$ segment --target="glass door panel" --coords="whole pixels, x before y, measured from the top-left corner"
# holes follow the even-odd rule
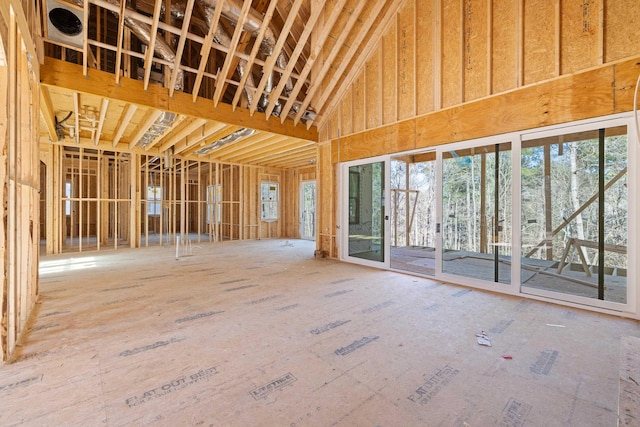
[[[316,218],[316,181],[302,181],[300,189],[300,234],[302,239],[315,240]]]
[[[390,229],[391,239],[390,264],[392,268],[422,274],[435,275],[436,221],[436,157],[435,152],[422,153],[393,157],[390,164],[390,177],[391,197],[389,206],[391,220]]]
[[[621,303],[627,302],[627,241],[628,226],[627,205],[627,131],[625,126],[541,138],[523,142],[521,156],[521,271],[523,292],[549,291],[568,295]]]
[[[348,248],[348,256],[376,262],[385,262],[385,209],[384,205],[385,189],[385,161],[352,166],[348,168]]]
[[[511,143],[502,143],[442,152],[442,217],[441,224],[442,254],[442,273],[494,282],[511,284],[511,187]]]

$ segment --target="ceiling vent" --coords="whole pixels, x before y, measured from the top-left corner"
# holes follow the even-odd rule
[[[46,0],[47,14],[47,37],[49,41],[65,46],[83,49],[83,39],[85,27],[83,9],[65,3],[52,0]]]

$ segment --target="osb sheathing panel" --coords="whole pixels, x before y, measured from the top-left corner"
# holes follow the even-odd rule
[[[501,133],[535,128],[614,113],[614,66],[602,67],[602,68],[557,79],[541,84],[529,86],[521,89],[416,118],[417,139],[416,147],[420,148],[480,137],[495,135],[498,128]]]
[[[488,87],[488,42],[488,7],[487,0],[465,0],[464,5],[464,45],[463,49],[464,53],[463,57],[464,89],[464,101],[468,101],[480,98],[489,94]]]
[[[365,100],[366,112],[366,122],[367,128],[373,128],[382,125],[382,106],[381,73],[382,49],[378,48],[374,53],[366,65],[366,96]]]
[[[449,1],[443,2],[442,19],[443,26],[442,45],[442,106],[447,107],[459,104],[462,100],[462,73],[461,69],[462,65],[462,31],[461,27],[462,15],[461,2],[457,1]]]
[[[517,55],[517,41],[518,39],[516,30],[517,26],[518,13],[517,2],[492,1],[492,21],[491,26],[492,30],[491,59],[491,93],[500,93],[517,87],[518,80],[517,71],[518,56]]]
[[[635,81],[640,70],[640,58],[563,77],[454,107],[434,112],[411,119],[353,135],[341,137],[339,147],[339,158],[337,141],[333,140],[335,152],[333,162],[341,162],[438,145],[497,134],[496,129],[506,132],[523,130],[628,111],[632,108]],[[415,146],[412,138],[415,129]]]
[[[434,46],[433,42],[434,38],[434,20],[432,2],[428,1],[416,0],[415,4],[416,22],[415,32],[416,44],[416,50],[415,55],[416,59],[415,76],[416,102],[417,114],[423,114],[434,110],[433,88],[434,70]]]
[[[604,35],[604,40],[605,62],[613,61],[631,56],[637,54],[640,43],[640,6],[637,0],[610,0],[605,2],[604,19],[605,24]]]
[[[352,106],[353,100],[353,87],[347,91],[344,97],[341,102],[340,107],[340,132],[347,135],[353,133],[353,110]]]
[[[561,16],[561,73],[565,74],[588,68],[602,63],[601,42],[602,27],[601,22],[602,0],[562,0],[560,4]]]
[[[399,69],[400,59],[396,62],[397,54],[396,48],[397,44],[396,36],[397,37],[398,26],[395,22],[390,29],[382,39],[382,52],[384,60],[382,62],[382,80],[383,94],[382,111],[384,124],[392,123],[398,120],[398,100],[397,96],[396,85],[399,80],[399,76],[395,75],[398,67]]]
[[[353,133],[365,130],[365,95],[366,91],[365,82],[365,78],[362,73],[354,82],[353,87]]]
[[[398,120],[402,120],[415,116],[416,112],[416,93],[415,86],[416,82],[415,69],[415,45],[416,41],[415,22],[415,15],[416,9],[414,0],[408,0],[397,16],[397,111]],[[385,62],[393,58],[385,54]]]
[[[556,53],[555,30],[557,20],[555,2],[551,2],[547,0],[529,0],[524,2],[524,84],[528,84],[551,78],[555,76]]]

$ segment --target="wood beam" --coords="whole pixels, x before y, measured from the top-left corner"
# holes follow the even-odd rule
[[[78,78],[82,73],[82,66],[46,57],[40,68],[41,79],[42,85],[77,91],[84,93],[135,104],[141,107],[154,108],[202,119],[218,121],[230,124],[311,141],[318,141],[318,133],[316,128],[306,129],[302,126],[295,126],[289,119],[283,123],[271,120],[254,120],[246,109],[238,109],[234,112],[232,106],[221,102],[216,109],[211,100],[199,98],[197,103],[192,102],[190,95],[175,91],[173,98],[169,96],[168,89],[151,84],[146,92],[143,88],[142,82],[124,77],[121,80],[120,85],[116,84],[112,74],[106,72],[90,69],[87,78]]]
[[[160,135],[153,140],[148,143],[145,147],[145,151],[148,151],[155,146],[161,141],[163,137],[169,134],[181,124],[185,120],[186,116],[177,115],[173,122],[168,126],[164,130],[161,135]]]
[[[199,128],[205,125],[207,121],[203,119],[195,119],[185,127],[179,131],[174,135],[168,135],[168,138],[166,140],[158,141],[161,142],[159,149],[162,153],[192,133]]]
[[[252,68],[256,60],[257,55],[261,47],[262,41],[271,21],[277,1],[271,1],[267,11],[263,19],[263,22],[256,39],[245,68],[245,72],[242,76],[232,103],[234,111],[243,91]]]
[[[295,118],[294,123],[297,124],[308,107],[311,101],[314,97],[317,91],[321,89],[322,85],[322,79],[327,73],[332,65],[338,53],[342,47],[347,37],[360,16],[361,12],[365,6],[365,2],[359,1],[354,9],[351,13],[350,17],[344,29],[335,43],[329,55],[326,59],[321,69],[317,74],[321,77],[312,83],[302,104]],[[370,15],[376,14],[382,6],[381,2],[378,2],[374,11]],[[364,28],[360,31],[367,33],[369,27],[366,27],[366,32]],[[311,65],[308,69],[307,74],[312,69]],[[370,26],[373,21],[366,23]],[[347,59],[352,56],[346,56]],[[290,101],[294,98],[291,96]],[[287,103],[286,110],[289,103]],[[354,54],[350,51],[352,55]]]
[[[208,33],[201,47],[201,58],[192,93],[194,103],[197,99],[200,87],[203,77],[204,70],[208,62],[208,59],[210,54],[214,36],[221,14],[224,3],[224,0],[218,0],[214,12],[211,25]],[[227,54],[232,55],[232,51]]]
[[[174,155],[180,154],[189,149],[196,146],[199,143],[224,129],[228,125],[221,123],[213,122],[203,128],[202,132],[198,135],[190,135],[186,136],[183,140],[174,145]]]
[[[79,100],[79,94],[77,91],[73,93],[74,115],[75,123],[75,139],[76,143],[80,143],[80,124],[79,105],[80,101]]]
[[[119,14],[118,27],[117,41],[116,60],[115,70],[116,76],[116,83],[119,83],[120,77],[120,71],[122,59],[122,46],[124,35],[124,15],[126,7],[126,1],[121,1]],[[86,30],[85,33],[89,33]]]
[[[138,129],[138,130],[134,135],[129,143],[129,149],[133,149],[136,145],[140,139],[149,129],[160,116],[164,112],[160,110],[151,110],[147,115],[145,120]]]
[[[324,24],[323,30],[316,40],[310,54],[296,83],[281,113],[281,121],[284,122],[296,101],[298,95],[306,82],[306,79],[311,71],[316,60],[320,56],[326,40],[346,3],[346,0],[340,0],[335,6],[330,16]],[[351,27],[357,19],[362,7],[364,7],[364,2],[358,2],[358,8],[352,12],[349,20],[342,32],[345,38],[349,32]]]
[[[44,120],[51,140],[56,142],[57,136],[55,122],[55,114],[48,89],[47,87],[41,86],[40,91],[40,111],[41,115]]]
[[[232,53],[236,51],[243,29],[244,23],[248,14],[251,9],[251,1],[245,1],[242,8],[237,22],[236,27],[229,46],[229,54],[226,55],[222,69],[218,74],[215,87],[214,96],[213,95],[214,106],[217,106],[222,95],[223,89],[226,85],[226,80],[231,66],[233,62],[234,55]]]
[[[343,79],[340,87],[336,91],[335,86],[342,77],[345,70],[350,61],[343,61],[315,107],[319,110],[323,109],[325,103],[328,99],[330,94],[334,96],[329,106],[325,111],[330,111],[342,97],[357,75],[363,67],[373,50],[377,45],[382,33],[387,27],[392,17],[397,14],[399,7],[403,0],[395,0],[388,8],[379,28],[375,29],[378,36],[374,34],[360,50],[360,54],[351,69],[348,75]],[[361,32],[345,57],[350,59],[355,53],[360,45],[363,41],[367,31],[361,31]],[[369,29],[373,24],[381,9],[374,14],[376,18],[369,17],[362,28]],[[310,121],[306,126],[310,126]]]
[[[134,104],[127,104],[124,110],[117,126],[116,127],[116,133],[113,139],[112,147],[116,147],[120,140],[124,132],[130,121],[137,109],[137,106]]]
[[[276,63],[277,58],[280,53],[285,42],[290,29],[291,29],[303,0],[295,0],[295,1],[282,29],[272,53],[265,63],[263,70],[263,75],[255,93],[256,99],[250,107],[250,114],[254,114],[258,104],[258,98],[262,95],[268,80],[271,76],[271,74]]]
[[[312,14],[307,22],[303,31],[298,40],[295,48],[290,57],[285,71],[281,77],[276,89],[272,91],[266,113],[267,118],[270,117],[276,104],[287,82],[291,78],[291,74],[295,67],[299,57],[302,52],[307,40],[310,36],[312,31],[315,27],[315,25],[323,10],[320,3],[324,3],[324,1],[316,0],[311,0],[316,4],[312,6]]]
[[[182,55],[184,51],[185,43],[186,45],[187,35],[194,5],[195,0],[188,0],[185,11],[185,16],[184,16],[182,29],[176,51],[176,57],[174,63],[174,67],[171,76],[169,86],[169,96],[173,96],[177,79],[179,73]]]
[[[160,19],[160,13],[162,4],[162,0],[155,0],[155,7],[153,16],[153,20],[151,30],[151,35],[149,43],[148,42],[144,65],[145,67],[144,80],[144,87],[145,91],[148,87],[153,60],[156,40],[157,38],[159,21]]]
[[[98,145],[102,131],[105,119],[109,104],[109,99],[103,97],[100,113],[97,130],[96,129],[95,140],[95,145]]]

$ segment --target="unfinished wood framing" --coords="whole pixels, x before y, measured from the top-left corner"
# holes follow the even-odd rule
[[[32,6],[27,8],[25,16],[21,3],[13,0],[0,5],[0,47],[2,57],[0,61],[0,126],[0,173],[4,177],[0,196],[4,212],[4,221],[0,221],[0,268],[2,275],[0,290],[0,364],[12,358],[23,335],[27,329],[27,323],[38,294],[38,242],[40,195],[39,197],[40,173],[39,148],[33,142],[39,133],[38,117],[40,94],[38,57],[35,53],[31,33],[34,17]]]

